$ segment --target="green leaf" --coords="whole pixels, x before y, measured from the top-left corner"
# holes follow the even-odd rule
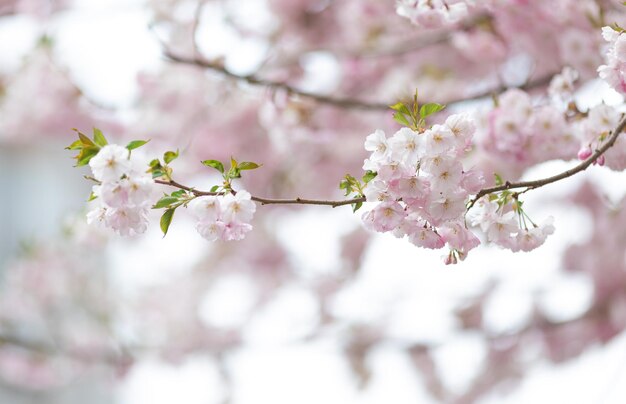
[[[217,160],[205,160],[201,162],[203,165],[214,168],[220,172],[220,173],[224,173],[224,168],[223,163]]]
[[[399,112],[395,112],[393,116],[394,120],[400,124],[404,126],[410,127],[411,126],[405,115]]]
[[[234,167],[230,169],[228,173],[228,178],[241,178],[241,175],[239,167]]]
[[[168,207],[173,204],[178,202],[180,200],[176,197],[170,196],[164,196],[151,208],[155,209],[159,209],[163,208]]]
[[[75,141],[64,149],[68,150],[78,150],[82,149],[83,145],[82,141],[80,139]]]
[[[152,169],[153,168],[161,167],[160,161],[158,159],[154,159],[150,161],[149,165]]]
[[[128,143],[126,147],[129,151],[132,150],[136,149],[144,145],[150,141],[148,140],[146,141],[142,140],[136,140],[129,143]]]
[[[94,156],[97,155],[100,149],[99,147],[94,145],[95,146],[92,146],[84,147],[81,151],[77,157],[76,155],[77,162],[76,166],[78,167],[87,165]]]
[[[393,110],[410,116],[411,114],[411,112],[407,106],[402,102],[399,102],[389,107]]]
[[[253,162],[242,162],[238,164],[238,169],[241,170],[252,170],[261,167],[261,165]]]
[[[363,203],[364,202],[358,202],[354,204],[352,204],[353,209],[353,213],[360,209],[362,207]],[[359,198],[361,196],[355,196],[355,198]]]
[[[87,201],[88,202],[90,202],[98,198],[97,197],[93,192],[91,192],[89,197]]]
[[[496,186],[501,186],[504,182],[500,175],[496,173],[494,173],[495,183]]]
[[[93,129],[93,134],[94,142],[99,146],[103,147],[107,145],[108,143],[101,130],[96,128]]]
[[[170,208],[165,211],[161,217],[160,222],[160,227],[163,233],[164,238],[165,237],[172,221],[175,210],[175,208]]]
[[[168,164],[174,160],[179,156],[179,150],[176,150],[176,152],[170,151],[165,152],[163,158],[165,163]]]
[[[343,180],[341,180],[339,187],[340,189],[344,189],[346,191],[345,195],[347,196],[351,193],[359,189],[359,182],[352,175],[348,174],[347,173]]]
[[[446,106],[436,103],[428,103],[424,105],[423,105],[420,110],[420,116],[423,118],[438,112],[444,109],[445,107]]]
[[[217,185],[213,186],[210,190],[210,192],[215,192],[220,188],[218,187],[220,186]]]
[[[89,146],[96,146],[96,144],[94,144],[94,142],[81,132],[77,131],[79,138],[84,146],[88,147]]]
[[[238,164],[236,160],[231,156],[231,168],[237,168],[238,166]]]
[[[362,179],[363,181],[363,182],[367,184],[369,182],[377,176],[377,172],[376,172],[369,170],[363,175]]]
[[[182,189],[171,193],[172,198],[173,197],[180,198],[186,195],[187,191]]]

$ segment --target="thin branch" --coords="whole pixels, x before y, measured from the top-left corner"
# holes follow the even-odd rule
[[[502,185],[483,189],[471,200],[468,206],[468,210],[473,207],[477,200],[486,195],[497,192],[513,189],[526,188],[523,192],[541,187],[548,184],[553,183],[572,176],[587,169],[591,165],[610,148],[615,144],[619,136],[626,126],[626,116],[623,116],[621,120],[608,139],[604,144],[593,153],[590,157],[574,167],[556,175],[542,179],[537,180],[516,182],[514,183],[508,181]]]
[[[365,202],[365,198],[361,197],[347,200],[316,200],[300,198],[290,199],[275,199],[252,196],[251,199],[263,205],[279,204],[284,205],[290,204],[307,205],[318,205],[336,207]],[[210,196],[223,195],[225,192],[216,192],[200,191],[184,185],[172,180],[155,180],[156,183],[170,186],[190,192],[197,196]]]
[[[206,60],[200,57],[187,57],[175,54],[169,50],[164,50],[164,56],[171,61],[182,64],[191,65],[217,72],[231,79],[243,81],[251,85],[281,90],[325,104],[341,108],[385,112],[389,111],[389,106],[396,102],[389,102],[383,103],[366,101],[353,98],[343,98],[328,96],[299,89],[287,83],[261,78],[254,74],[248,75],[239,75],[228,70],[224,67],[223,63]],[[467,101],[477,100],[483,98],[502,93],[512,87],[500,86],[500,87],[465,97],[449,100],[443,103],[449,106],[455,104]],[[547,85],[555,73],[551,73],[538,79],[527,82],[517,88],[524,90],[528,90]]]

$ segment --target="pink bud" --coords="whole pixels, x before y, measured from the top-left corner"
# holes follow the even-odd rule
[[[603,155],[599,157],[598,157],[594,163],[600,166],[604,166],[605,162],[605,156]]]
[[[579,150],[578,155],[577,155],[580,160],[585,160],[589,158],[592,154],[592,151],[590,147],[589,146],[585,146]]]
[[[449,251],[451,252],[446,256],[444,258],[444,264],[447,265],[453,265],[458,263],[457,259],[453,251]]]

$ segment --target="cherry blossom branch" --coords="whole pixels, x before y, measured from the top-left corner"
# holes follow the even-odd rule
[[[556,175],[537,180],[516,182],[511,182],[507,181],[502,185],[482,189],[476,195],[468,204],[467,210],[471,209],[480,198],[486,195],[502,191],[521,188],[526,188],[521,193],[547,185],[572,176],[587,169],[591,165],[610,148],[614,145],[617,139],[626,126],[626,116],[624,116],[605,143],[599,148],[586,160],[574,167]],[[252,200],[263,205],[315,205],[337,207],[366,202],[366,197],[357,197],[352,199],[342,200],[326,200],[306,199],[298,197],[294,199],[274,199],[255,196],[251,196]],[[201,191],[194,188],[179,183],[173,180],[155,180],[156,183],[173,187],[190,192],[196,196],[221,195],[224,193],[220,192]]]
[[[541,187],[548,184],[553,183],[572,176],[587,169],[591,165],[610,148],[614,145],[622,131],[626,128],[626,116],[623,116],[617,127],[613,130],[611,135],[604,144],[593,153],[590,157],[571,169],[566,170],[556,175],[538,180],[524,181],[514,183],[507,181],[502,185],[492,187],[483,189],[471,200],[468,206],[468,210],[482,197],[491,193],[520,188],[526,188],[523,192]]]
[[[328,96],[299,89],[289,84],[283,82],[265,79],[253,74],[249,75],[239,75],[228,70],[224,66],[221,62],[210,61],[200,57],[187,57],[175,54],[171,51],[166,49],[164,52],[164,56],[171,61],[182,64],[191,65],[217,72],[231,79],[243,81],[251,85],[286,91],[286,92],[306,98],[311,99],[317,102],[345,109],[355,109],[367,111],[388,112],[390,107],[394,102],[383,103],[366,101],[353,98],[343,98]],[[483,98],[502,93],[512,87],[505,86],[501,86],[494,89],[492,89],[469,96],[461,97],[443,102],[444,104],[451,105],[467,101],[477,100]],[[534,80],[531,80],[516,88],[527,90],[547,85],[556,73],[552,73]]]
[[[290,204],[309,205],[318,205],[336,207],[366,202],[365,196],[347,200],[316,200],[300,198],[290,199],[275,199],[252,196],[250,199],[263,205],[279,204],[284,205]],[[155,180],[156,183],[164,185],[170,186],[190,192],[197,196],[208,196],[223,195],[225,192],[218,192],[200,191],[184,185],[172,180]],[[234,190],[233,193],[237,193]]]

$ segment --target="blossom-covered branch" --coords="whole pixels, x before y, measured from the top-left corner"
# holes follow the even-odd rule
[[[520,188],[533,189],[571,176],[582,171],[595,162],[604,163],[604,153],[613,146],[626,125],[626,118],[622,117],[616,127],[591,138],[588,144],[597,144],[596,152],[578,156],[585,162],[560,174],[539,180],[514,183],[497,178],[496,187],[484,188],[485,180],[482,172],[464,168],[462,161],[470,150],[476,125],[468,115],[450,115],[443,124],[428,126],[425,120],[445,107],[432,103],[419,105],[416,94],[412,104],[398,103],[392,106],[395,120],[405,126],[388,139],[382,129],[368,135],[364,148],[372,154],[363,163],[364,174],[361,181],[348,173],[340,183],[340,188],[353,197],[345,200],[277,199],[254,196],[244,190],[234,190],[232,181],[242,177],[242,172],[259,168],[260,164],[248,161],[240,162],[231,157],[229,169],[220,160],[205,160],[201,163],[218,171],[223,180],[205,192],[174,181],[171,163],[180,156],[178,152],[166,151],[161,159],[153,159],[145,170],[131,152],[144,145],[147,141],[132,141],[125,147],[110,144],[99,130],[94,130],[93,140],[78,131],[79,139],[67,148],[80,151],[76,158],[79,165],[90,165],[96,182],[90,200],[98,199],[101,204],[88,214],[89,222],[101,223],[123,235],[132,235],[145,232],[148,222],[148,209],[164,209],[160,222],[161,231],[166,235],[178,207],[189,208],[197,222],[197,231],[208,240],[241,240],[252,228],[251,221],[256,210],[255,202],[264,205],[318,205],[336,207],[350,204],[356,212],[366,201],[379,203],[363,215],[364,226],[378,232],[391,232],[399,238],[405,237],[416,246],[433,249],[448,247],[450,251],[445,261],[450,264],[464,259],[469,251],[482,243],[467,225],[466,214],[480,199],[480,210],[472,219],[472,225],[480,227],[490,241],[514,251],[528,251],[540,246],[553,231],[551,219],[538,226],[522,208],[521,193],[509,190]],[[155,199],[154,184],[172,186],[179,190]],[[510,92],[504,101],[517,97],[519,106],[524,108],[523,97]],[[593,109],[588,120],[594,120],[599,113]]]

